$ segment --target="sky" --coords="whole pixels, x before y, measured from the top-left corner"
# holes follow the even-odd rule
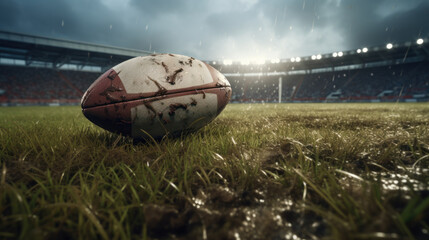
[[[429,0],[264,0],[108,0],[0,0],[0,30],[63,39],[157,52],[183,54],[203,60],[214,60],[231,59],[236,60],[279,59],[349,50],[365,47],[384,45],[389,42],[398,43],[429,37]]]

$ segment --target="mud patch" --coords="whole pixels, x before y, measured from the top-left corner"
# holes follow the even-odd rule
[[[176,70],[175,70],[173,74],[169,76],[166,77],[167,82],[171,84],[172,85],[174,85],[176,80],[177,74],[183,71],[183,68],[181,68]]]
[[[170,104],[169,107],[169,114],[170,116],[174,115],[176,110],[179,109],[187,110],[188,107],[187,104],[180,103],[176,103],[174,104]]]
[[[157,115],[157,112],[156,111],[150,102],[144,102],[145,107],[151,112],[153,113],[152,119],[153,117],[154,119]]]
[[[113,81],[117,76],[118,74],[119,76],[120,70],[117,74],[115,71],[111,71],[107,77],[109,79]]]
[[[108,87],[105,90],[99,94],[100,95],[105,97],[108,101],[112,102],[116,102],[121,100],[121,98],[116,96],[112,95],[112,93],[124,91],[122,90],[124,89],[116,87],[112,85]]]
[[[304,239],[313,236],[322,236],[326,234],[326,224],[317,216],[309,212],[303,211],[301,206],[296,205],[284,192],[265,185],[263,189],[252,191],[237,191],[221,185],[213,185],[204,189],[199,189],[196,195],[190,199],[184,198],[176,199],[175,204],[155,205],[151,204],[144,207],[145,218],[150,236],[165,239],[171,238],[190,239]],[[267,194],[268,191],[276,194]]]
[[[163,95],[167,93],[167,90],[158,83],[159,82],[155,80],[148,76],[149,81],[150,80],[157,86],[158,90],[155,94],[155,96]]]
[[[169,72],[168,67],[164,62],[161,62],[162,65],[166,72],[167,74]]]

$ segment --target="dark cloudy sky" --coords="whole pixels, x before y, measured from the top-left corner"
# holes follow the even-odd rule
[[[0,0],[0,30],[124,47],[161,52],[179,53],[207,60],[228,58],[229,59],[284,58],[360,48],[366,46],[383,45],[389,42],[403,42],[429,36],[429,0],[423,0],[297,0],[164,0],[14,0]]]

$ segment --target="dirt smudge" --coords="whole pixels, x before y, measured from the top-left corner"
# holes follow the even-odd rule
[[[145,107],[154,114],[152,117],[153,118],[155,118],[157,116],[157,112],[156,111],[150,102],[144,102]]]
[[[124,90],[121,88],[116,87],[112,85],[108,87],[105,90],[99,94],[100,95],[105,97],[108,101],[112,102],[116,101],[120,101],[121,99],[122,98],[115,96],[111,94],[115,92],[120,92]]]
[[[182,68],[175,70],[174,73],[166,78],[167,82],[171,84],[172,85],[174,85],[176,80],[177,74],[183,71],[183,68]]]
[[[179,109],[187,110],[188,106],[187,104],[180,103],[176,103],[174,104],[170,104],[169,106],[169,110],[170,110],[168,114],[171,116],[174,115],[176,110]]]
[[[161,62],[161,63],[164,68],[167,74],[169,71],[168,66],[163,62]]]
[[[155,58],[150,59],[156,64],[158,65],[162,65],[157,61],[155,59]]]
[[[113,81],[121,71],[120,71],[116,73],[114,73],[116,72],[112,70],[107,77],[109,79]]]
[[[162,95],[166,94],[167,92],[166,88],[162,87],[158,82],[158,81],[155,80],[148,76],[148,79],[152,81],[158,88],[158,90],[155,94],[155,96]]]

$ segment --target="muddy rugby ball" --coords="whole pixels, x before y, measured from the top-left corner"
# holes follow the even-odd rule
[[[208,124],[222,111],[229,101],[231,96],[231,86],[225,77],[218,71],[206,63],[191,57],[173,54],[158,54],[134,58],[118,64],[100,76],[88,89],[84,94],[81,101],[83,114],[93,123],[109,131],[137,138],[161,138],[166,135],[177,136],[185,132],[194,131]]]

